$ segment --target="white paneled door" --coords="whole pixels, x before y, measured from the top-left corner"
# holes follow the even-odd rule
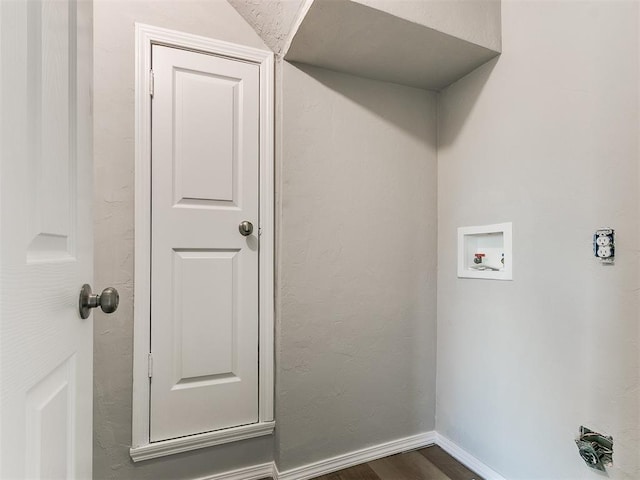
[[[207,54],[154,45],[152,51],[153,89],[152,107],[151,262],[151,371],[150,438],[152,442],[258,422],[258,366],[259,116],[259,65]]]
[[[0,479],[90,479],[92,459],[92,318],[82,320],[78,313],[78,297],[81,286],[92,280],[92,220],[90,215],[92,174],[92,145],[91,136],[92,14],[90,1],[82,0],[0,1],[1,96],[0,229]]]

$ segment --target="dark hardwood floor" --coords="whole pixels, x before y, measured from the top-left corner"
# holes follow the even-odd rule
[[[318,477],[312,480],[484,480],[483,478],[463,465],[439,447],[435,445],[418,450],[391,456]],[[274,480],[269,477],[262,480]]]
[[[319,477],[313,480],[484,480],[480,476],[457,461],[438,446],[431,446],[420,450],[394,455]]]

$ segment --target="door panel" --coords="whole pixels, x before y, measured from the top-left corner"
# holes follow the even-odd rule
[[[237,173],[233,168],[237,165],[238,139],[235,134],[239,134],[239,81],[235,79],[176,69],[175,74],[175,161],[176,204],[183,200],[199,200],[218,202],[234,202],[234,189],[237,197]]]
[[[75,188],[70,188],[75,178],[76,145],[74,141],[75,133],[75,81],[71,81],[76,75],[76,47],[75,2],[61,0],[57,2],[28,1],[27,21],[28,25],[27,58],[29,75],[27,79],[28,99],[29,164],[30,176],[29,214],[31,239],[28,250],[28,259],[34,261],[72,257],[72,229],[74,221],[70,209],[75,197]]]
[[[27,393],[26,400],[26,478],[64,479],[69,478],[75,478],[73,435],[70,428],[73,421],[74,413],[73,402],[77,394],[75,382],[76,369],[75,354],[31,388]]]
[[[0,227],[0,388],[0,478],[91,478],[92,450],[92,388],[93,334],[92,319],[82,320],[78,313],[79,287],[92,281],[92,131],[90,106],[92,70],[92,6],[90,1],[59,0],[55,1],[31,0],[27,2],[0,2],[2,83],[1,88]]]
[[[259,66],[220,57],[161,46],[153,46],[154,95],[152,100],[151,347],[153,358],[153,375],[151,380],[150,439],[156,441],[258,422],[258,232],[246,237],[239,234],[238,225],[245,220],[258,226],[258,178]]]
[[[176,385],[224,375],[234,376],[233,372],[237,367],[237,353],[234,343],[234,334],[236,323],[233,315],[234,295],[234,277],[237,277],[237,251],[176,251],[174,270],[174,320],[176,328],[175,337]],[[215,305],[216,316],[225,321],[215,322],[210,321],[210,315],[203,315],[201,301],[206,298],[209,305]]]

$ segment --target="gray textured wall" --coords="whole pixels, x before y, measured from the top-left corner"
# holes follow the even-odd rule
[[[432,430],[435,422],[436,268],[436,95],[430,92],[284,62],[282,74],[281,164],[279,168],[281,212],[278,247],[279,294],[277,385],[277,455],[280,471],[393,439]]]
[[[126,1],[94,0],[94,149],[95,181],[94,213],[95,245],[95,290],[114,285],[121,293],[121,305],[115,314],[106,316],[100,312],[95,312],[94,383],[94,479],[189,479],[250,464],[266,462],[272,459],[272,437],[265,437],[234,444],[133,464],[128,453],[131,442],[132,351],[133,340],[134,182],[134,21],[146,23],[266,49],[262,41],[226,1],[159,1],[148,0]]]
[[[638,92],[638,2],[504,1],[502,15],[504,48],[501,58],[465,77],[442,94],[439,110],[439,230],[437,430],[509,479],[594,479],[603,477],[583,464],[573,441],[581,424],[614,436],[614,466],[607,476],[612,479],[640,479],[638,438],[640,394],[638,372],[638,199]],[[513,221],[514,280],[505,282],[456,278],[456,227]],[[595,229],[609,226],[617,230],[616,266],[601,266],[592,255],[591,237]]]

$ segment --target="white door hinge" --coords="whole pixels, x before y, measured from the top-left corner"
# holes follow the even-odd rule
[[[153,70],[150,71],[149,82],[149,92],[151,97],[155,96],[154,95],[154,74]]]
[[[152,355],[150,352],[148,355],[148,377],[150,378],[152,377],[153,369],[153,360]]]

